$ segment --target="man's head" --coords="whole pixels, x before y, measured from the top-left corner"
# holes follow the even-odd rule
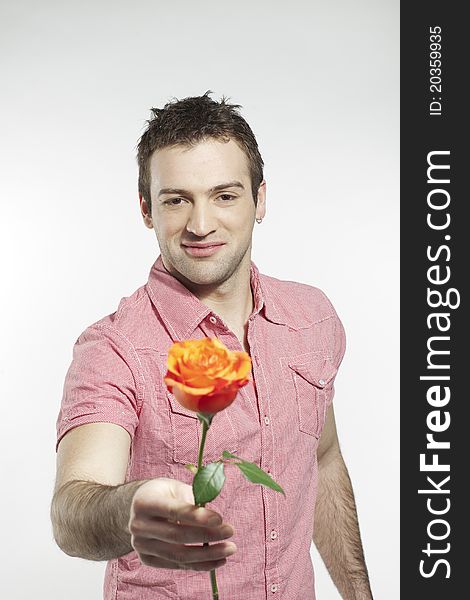
[[[139,141],[137,159],[139,170],[138,186],[140,195],[146,202],[149,215],[152,215],[150,159],[156,150],[179,145],[190,147],[208,138],[223,140],[233,139],[245,154],[248,164],[253,199],[256,206],[258,189],[263,179],[263,171],[264,163],[259,151],[256,139],[249,125],[238,111],[240,105],[227,103],[223,95],[219,104],[208,96],[212,93],[209,89],[204,95],[197,97],[189,97],[166,104],[163,109],[151,108],[153,117],[147,122],[148,126]]]
[[[243,264],[249,265],[252,233],[255,218],[263,218],[265,211],[265,183],[263,179],[263,164],[253,133],[242,117],[229,105],[212,101],[206,93],[203,97],[188,98],[153,111],[155,116],[151,121],[139,144],[139,191],[142,215],[146,226],[155,230],[165,267],[176,275],[180,274],[187,283],[216,286],[224,282]],[[219,244],[212,251],[191,248],[191,244],[212,244]]]

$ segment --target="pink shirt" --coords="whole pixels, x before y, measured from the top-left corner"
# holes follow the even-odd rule
[[[228,408],[214,417],[205,445],[204,462],[218,459],[224,448],[265,469],[283,488],[287,496],[246,480],[236,467],[227,467],[223,491],[207,507],[215,510],[236,529],[231,539],[239,548],[216,573],[221,600],[315,600],[314,575],[310,554],[317,489],[317,467],[316,452],[327,409],[333,399],[335,375],[345,353],[345,331],[333,307],[322,291],[306,284],[280,280],[260,273],[251,261],[251,284],[255,305],[248,322],[248,338],[253,368],[253,378]],[[72,428],[89,422],[113,422],[125,428],[132,438],[126,481],[164,476],[191,483],[193,476],[185,467],[185,463],[196,463],[201,426],[195,414],[180,406],[163,382],[168,350],[174,341],[216,336],[231,350],[243,350],[241,343],[221,318],[189,291],[164,268],[160,255],[150,270],[148,282],[130,296],[122,298],[116,311],[86,328],[74,344],[73,359],[65,378],[62,402],[57,421],[57,443]],[[104,584],[104,600],[206,600],[211,597],[209,572],[157,569],[141,564],[135,551],[107,562]]]

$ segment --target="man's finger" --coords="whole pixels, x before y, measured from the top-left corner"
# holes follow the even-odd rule
[[[141,539],[135,546],[136,551],[158,557],[177,564],[182,564],[195,563],[220,560],[232,555],[237,551],[237,547],[233,542],[227,541],[206,546],[192,545],[184,545],[164,542],[160,540]]]
[[[228,524],[218,527],[207,527],[195,526],[182,523],[178,525],[168,520],[161,518],[152,518],[143,523],[143,527],[138,532],[138,538],[156,539],[171,543],[180,543],[184,544],[199,543],[218,541],[229,538],[234,534],[234,530],[232,526]]]
[[[175,523],[178,521],[182,524],[189,524],[195,526],[219,526],[222,522],[222,518],[218,513],[204,507],[198,507],[187,503],[176,498],[165,498],[161,501],[144,497],[135,497],[133,505],[136,518],[143,517],[153,517],[167,519]]]

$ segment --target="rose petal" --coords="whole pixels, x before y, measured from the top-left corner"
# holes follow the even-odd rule
[[[184,384],[180,382],[174,382],[172,386],[177,386],[180,390],[184,391],[184,392],[193,396],[200,395],[207,395],[214,391],[214,386],[210,386],[203,388],[195,388]]]
[[[183,382],[187,385],[191,387],[197,388],[214,387],[214,378],[208,377],[202,374],[195,374],[191,377],[189,377]]]
[[[201,396],[193,396],[182,391],[179,387],[175,387],[174,392],[175,397],[180,404],[186,408],[195,412],[199,412],[199,408]]]

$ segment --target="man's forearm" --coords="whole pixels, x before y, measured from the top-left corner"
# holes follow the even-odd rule
[[[335,450],[329,455],[324,457],[319,465],[319,472],[318,493],[316,502],[314,532],[313,539],[326,566],[332,579],[344,600],[372,600],[372,595],[362,547],[352,486],[347,469],[339,450]]]
[[[107,560],[132,552],[131,535],[128,528],[132,498],[139,487],[148,480],[133,481],[117,486],[110,486],[88,481],[74,480],[66,483],[54,494],[51,505],[51,516],[55,541],[67,555],[98,561]]]

